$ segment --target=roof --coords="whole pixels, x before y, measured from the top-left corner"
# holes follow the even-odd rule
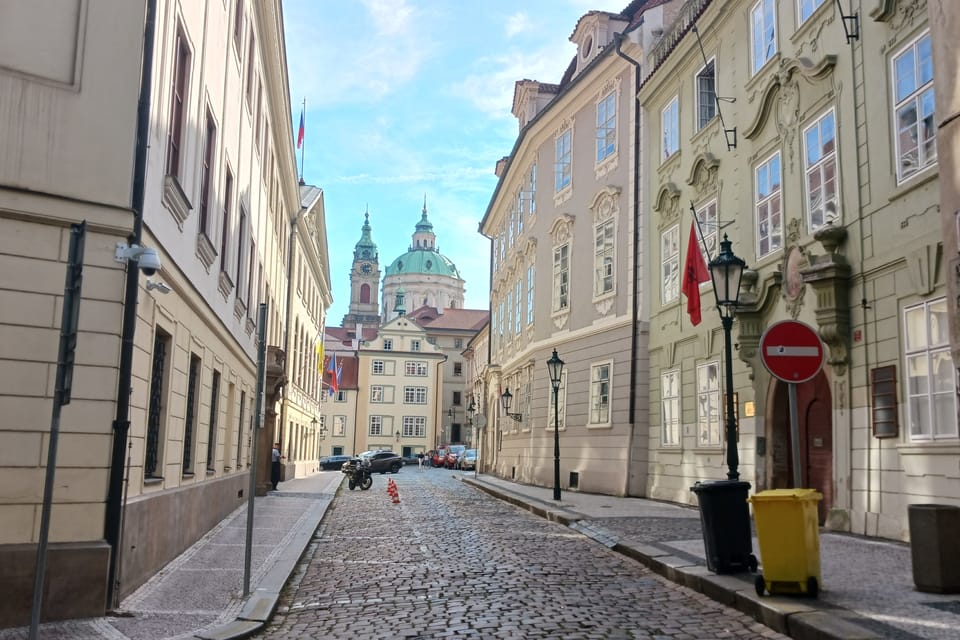
[[[355,327],[327,327],[325,331],[325,340],[337,341],[348,347],[352,347],[352,342],[356,332]],[[370,326],[362,326],[362,340],[372,340],[376,338],[378,334],[376,327]]]
[[[408,313],[407,317],[413,320],[427,331],[439,329],[470,331],[479,331],[489,320],[489,310],[477,309],[445,308],[441,313],[437,308],[424,305]]]
[[[394,260],[386,269],[384,273],[385,276],[410,273],[453,277],[451,278],[462,279],[456,265],[447,257],[435,250],[429,249],[411,249]]]

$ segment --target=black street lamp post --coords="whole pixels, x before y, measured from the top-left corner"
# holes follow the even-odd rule
[[[557,501],[561,501],[560,476],[559,420],[559,408],[558,397],[564,363],[558,356],[556,349],[554,349],[552,356],[547,362],[553,392],[554,404],[554,476],[553,499]]]
[[[472,446],[476,451],[479,451],[478,445],[479,441],[479,433],[474,426],[474,414],[476,410],[476,406],[472,395],[471,394],[470,402],[466,409],[467,417],[467,421],[471,432]],[[477,477],[479,462],[478,456],[474,461],[475,478]]]
[[[745,261],[733,254],[730,243],[726,234],[720,244],[720,253],[708,264],[724,333],[726,390],[726,427],[728,480],[738,480],[737,422],[734,406],[732,351],[731,331],[736,308],[738,304],[742,274],[746,266]]]

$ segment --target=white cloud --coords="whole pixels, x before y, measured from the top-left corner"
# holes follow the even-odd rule
[[[524,12],[517,12],[507,18],[505,29],[507,37],[510,38],[527,31],[532,27],[532,24],[528,14]]]

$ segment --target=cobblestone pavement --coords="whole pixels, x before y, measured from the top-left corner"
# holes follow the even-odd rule
[[[643,566],[559,524],[547,521],[465,485],[444,470],[412,471],[394,476],[377,476],[371,491],[340,491],[282,595],[276,614],[260,636],[264,638],[565,638],[662,638],[667,639],[784,638],[746,615],[656,575]],[[397,481],[401,503],[395,506],[385,492],[388,478]]]

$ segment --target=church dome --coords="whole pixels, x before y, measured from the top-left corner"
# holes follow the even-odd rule
[[[397,258],[386,268],[385,276],[405,274],[413,274],[443,276],[461,279],[460,274],[455,264],[448,258],[434,249],[411,249]]]

